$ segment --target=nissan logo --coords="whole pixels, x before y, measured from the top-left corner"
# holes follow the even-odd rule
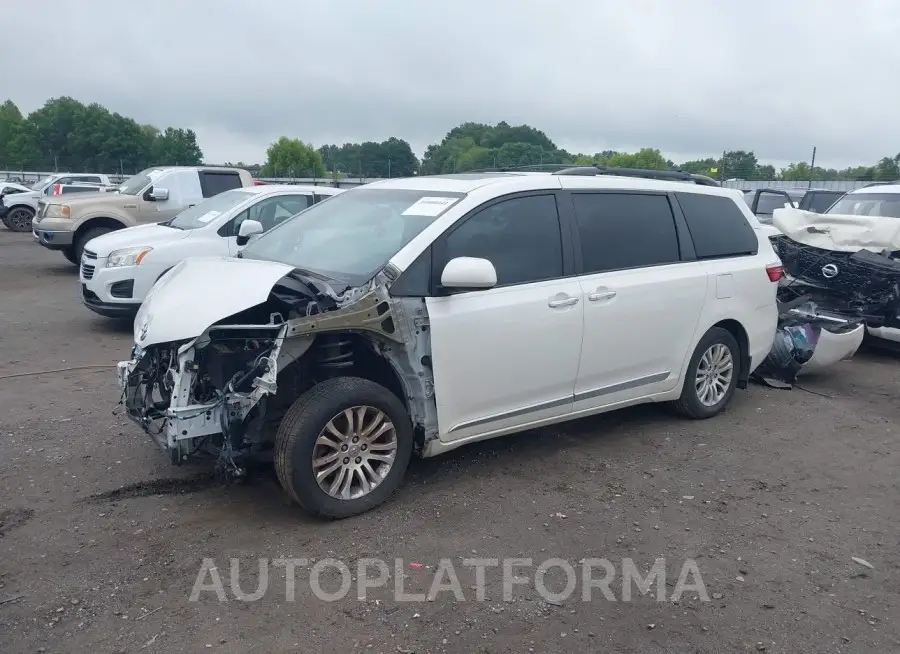
[[[836,277],[838,275],[839,271],[838,267],[834,264],[828,264],[822,267],[821,272],[824,278],[829,279]]]

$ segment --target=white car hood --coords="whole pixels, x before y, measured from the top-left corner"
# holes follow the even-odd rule
[[[28,204],[36,204],[39,200],[41,195],[40,192],[34,191],[25,192],[3,195],[2,202],[3,205],[9,207],[16,203],[20,203],[26,199]]]
[[[101,258],[105,258],[112,252],[123,248],[153,246],[159,244],[183,239],[189,235],[192,230],[181,230],[152,223],[127,228],[110,232],[93,239],[86,245],[87,249],[96,254]]]
[[[194,338],[200,335],[211,325],[241,311],[264,302],[277,281],[293,270],[292,266],[276,262],[244,259],[207,257],[187,259],[176,266],[153,286],[140,307],[134,323],[134,336],[136,345],[143,347],[155,344]]]
[[[896,218],[858,215],[830,214],[821,214],[790,208],[779,208],[773,212],[773,225],[782,233],[794,241],[817,248],[835,251],[854,252],[864,249],[880,252],[885,249],[893,251],[900,250],[900,219]]]

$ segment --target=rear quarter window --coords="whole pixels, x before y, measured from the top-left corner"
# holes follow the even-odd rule
[[[675,196],[687,223],[698,259],[708,259],[755,255],[759,248],[758,238],[755,231],[733,199],[725,196],[695,193],[676,192]]]
[[[204,198],[212,197],[228,190],[242,188],[242,182],[240,176],[237,172],[225,171],[221,172],[215,171],[199,171],[198,173],[202,194]]]

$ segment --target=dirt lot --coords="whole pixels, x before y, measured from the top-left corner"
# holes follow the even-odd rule
[[[644,407],[467,448],[439,459],[414,463],[407,483],[389,503],[367,515],[333,524],[314,520],[288,504],[270,475],[226,489],[202,477],[202,467],[174,468],[139,430],[112,412],[118,396],[112,366],[10,378],[10,374],[84,366],[111,366],[131,349],[130,329],[96,317],[80,305],[75,267],[19,234],[0,231],[0,344],[0,444],[0,652],[575,652],[867,652],[900,651],[900,441],[899,362],[895,355],[867,351],[826,378],[808,379],[803,390],[777,391],[756,387],[738,393],[729,412],[708,422],[682,422],[656,407]],[[297,566],[294,602],[286,600],[285,567],[268,566],[268,590],[259,601],[237,601],[229,580],[230,558],[239,559],[242,592],[253,593],[260,557],[337,558],[354,570],[360,558],[401,559],[406,592],[428,591],[441,558],[452,561],[465,601],[446,591],[431,601],[395,601],[394,577],[358,601],[356,583],[344,599],[325,603],[310,590],[310,566]],[[485,601],[476,601],[474,572],[462,558],[531,558],[531,583],[517,587],[511,601],[504,601],[500,568],[487,568]],[[532,581],[537,564],[552,557],[567,560],[579,574],[576,593],[561,602],[546,602]],[[665,602],[632,587],[632,602],[622,602],[622,559],[629,558],[645,573],[658,557],[666,557]],[[616,569],[612,602],[595,589],[592,602],[583,602],[580,560],[606,557]],[[208,591],[189,601],[204,556],[214,559],[227,593],[227,602]],[[710,601],[689,590],[676,603],[670,600],[685,559],[695,560]],[[321,586],[331,593],[339,587],[340,576],[323,572]],[[547,586],[557,591],[566,580],[558,568],[547,575]]]

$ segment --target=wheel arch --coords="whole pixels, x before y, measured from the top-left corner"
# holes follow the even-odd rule
[[[7,207],[8,213],[16,209],[26,209],[32,212],[32,214],[36,214],[36,209],[28,203],[24,202],[19,202]],[[9,197],[8,195],[3,197]]]
[[[737,382],[737,386],[743,389],[747,387],[749,380],[751,366],[749,348],[749,337],[745,327],[737,319],[724,319],[714,324],[710,328],[720,328],[726,330],[734,337],[738,344],[740,349],[740,371]]]
[[[127,225],[116,219],[106,216],[98,216],[87,219],[80,224],[73,235],[73,243],[76,243],[80,237],[90,229],[101,227],[107,227],[113,230],[124,229]]]

